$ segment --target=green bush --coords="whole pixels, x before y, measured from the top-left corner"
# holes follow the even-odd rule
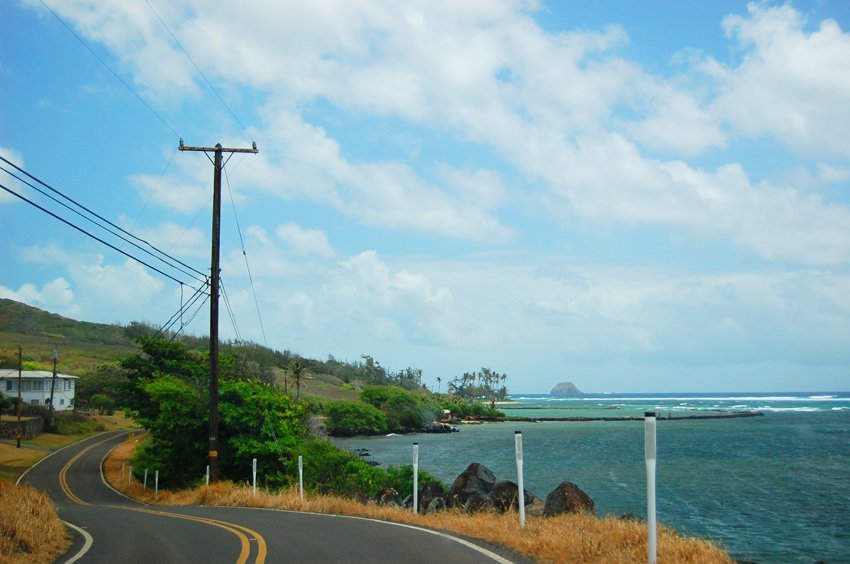
[[[420,430],[429,424],[438,407],[421,396],[396,386],[365,386],[361,392],[361,400],[383,411],[386,418],[386,427],[388,431]]]
[[[325,413],[327,417],[325,424],[328,434],[335,436],[351,436],[359,434],[371,435],[376,434],[382,434],[387,432],[387,419],[383,411],[370,405],[354,402],[340,401],[331,403],[326,406]]]

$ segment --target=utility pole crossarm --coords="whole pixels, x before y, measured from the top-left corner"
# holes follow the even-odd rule
[[[197,147],[184,145],[183,140],[180,138],[179,150],[182,151],[215,152],[220,151],[220,152],[237,153],[251,153],[255,154],[259,152],[257,148],[256,143],[252,143],[252,148],[226,148],[219,145],[212,147]]]

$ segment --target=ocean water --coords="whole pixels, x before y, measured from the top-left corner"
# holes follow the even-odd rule
[[[725,546],[733,557],[756,562],[850,562],[850,392],[832,393],[729,394],[593,394],[551,399],[548,395],[518,395],[500,408],[507,414],[528,417],[599,417],[642,416],[645,411],[656,411],[660,417],[757,410],[765,414],[761,417],[694,420],[658,420],[657,425],[657,514],[660,522],[686,534],[716,540]],[[419,442],[419,466],[449,484],[472,462],[484,463],[501,479],[517,480],[513,432],[523,432],[524,486],[542,499],[564,479],[575,483],[591,496],[600,515],[630,513],[646,515],[646,486],[643,421],[548,421],[460,425],[460,433],[400,435],[335,440],[342,448],[368,448],[373,459],[385,465],[411,464],[413,442]]]

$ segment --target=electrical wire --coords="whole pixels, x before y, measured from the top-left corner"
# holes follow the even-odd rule
[[[165,323],[161,325],[156,335],[158,338],[171,331],[172,327],[179,321],[181,327],[173,334],[172,339],[183,330],[183,328],[191,322],[197,314],[197,310],[191,317],[189,323],[183,320],[184,313],[185,314],[203,298],[203,301],[198,305],[198,309],[204,305],[209,298],[209,294],[203,290],[207,288],[199,288],[193,293],[187,301],[181,303],[181,307]]]
[[[236,321],[230,302],[229,298],[223,284],[220,280],[220,286],[221,292],[226,309],[227,310],[233,326],[237,341],[240,342],[242,341],[241,335],[238,327]]]
[[[145,0],[145,2],[167,32],[204,80],[213,93],[227,110],[234,120],[250,139],[250,135],[242,122],[222,97],[214,86],[171,30],[156,10],[148,0]]]
[[[176,278],[115,246],[67,220],[50,211],[31,200],[0,183],[0,188],[24,201],[82,233],[114,250],[127,257],[147,267],[179,284],[184,284],[193,287],[185,282]]]
[[[63,19],[46,4],[44,0],[40,0],[40,2],[70,33],[125,87],[164,125],[178,138],[180,137],[176,130],[157,112],[114,70],[80,37]]]
[[[262,335],[265,347],[269,347],[265,331],[260,308],[254,283],[246,251],[244,240],[239,222],[234,199],[229,180],[229,176],[225,169],[225,178],[231,202],[238,234],[241,245],[241,249],[249,279],[250,284]]]
[[[0,154],[0,160],[8,164],[29,178],[83,210],[92,216],[105,223],[117,231],[145,245],[157,253],[157,255],[135,243],[124,236],[104,226],[65,203],[52,196],[36,186],[0,165],[0,169],[20,181],[69,210],[104,230],[119,238],[154,258],[183,273],[199,280],[205,279],[205,274],[154,246],[149,242],[136,236],[58,190],[4,157]]]
[[[79,211],[61,201],[42,190],[37,186],[27,181],[0,165],[0,169],[19,181],[35,190],[73,213],[115,236],[153,258],[159,260],[174,269],[201,282],[201,280],[198,276],[166,260],[150,251],[144,248],[118,233],[98,223],[91,218],[86,216]],[[180,264],[185,264],[178,260],[174,259],[168,255],[163,256],[174,260]],[[155,249],[149,242],[148,245]]]

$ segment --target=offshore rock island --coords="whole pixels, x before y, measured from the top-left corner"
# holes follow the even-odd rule
[[[550,391],[550,395],[564,395],[581,394],[582,392],[571,382],[563,382],[558,384]]]

